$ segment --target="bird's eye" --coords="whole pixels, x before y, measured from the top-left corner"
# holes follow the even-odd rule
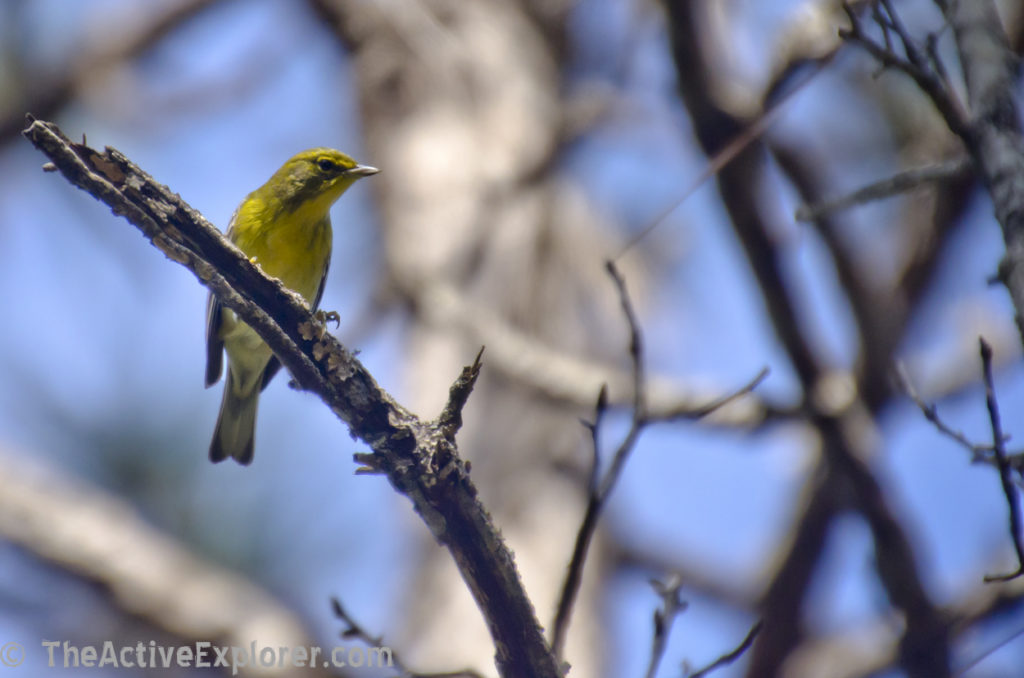
[[[322,158],[317,161],[317,165],[320,170],[324,172],[332,172],[338,170],[338,165],[333,161],[327,158]]]

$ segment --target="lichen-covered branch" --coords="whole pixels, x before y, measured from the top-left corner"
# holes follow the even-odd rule
[[[464,378],[447,409],[444,421],[424,421],[410,412],[379,387],[373,377],[309,310],[300,297],[265,275],[195,210],[112,148],[101,151],[70,141],[53,123],[31,120],[24,134],[70,182],[102,201],[142,231],[165,255],[189,269],[223,302],[261,335],[302,388],[316,393],[350,428],[352,435],[368,443],[374,454],[358,455],[361,463],[385,475],[397,490],[409,497],[437,541],[449,549],[486,620],[496,647],[496,663],[500,674],[507,677],[534,676],[553,678],[562,676],[520,581],[511,555],[480,502],[453,440],[459,416],[453,410],[464,402],[473,378]]]

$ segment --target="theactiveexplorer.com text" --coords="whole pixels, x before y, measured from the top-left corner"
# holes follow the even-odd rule
[[[68,641],[44,640],[42,646],[46,652],[47,667],[76,668],[110,667],[115,668],[230,668],[233,676],[245,667],[278,668],[392,667],[392,659],[390,647],[347,647],[337,646],[325,649],[318,646],[266,646],[253,641],[246,647],[215,645],[207,641],[198,641],[192,645],[170,646],[160,645],[153,641],[124,645],[106,641],[100,645],[74,645]]]

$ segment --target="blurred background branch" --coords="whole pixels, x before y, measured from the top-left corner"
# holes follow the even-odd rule
[[[98,488],[27,460],[24,454],[5,450],[0,453],[0,481],[5,489],[0,495],[0,536],[35,557],[67,570],[103,588],[126,615],[140,618],[164,635],[163,644],[207,641],[219,646],[247,647],[254,638],[273,647],[314,645],[301,620],[293,612],[244,577],[198,556],[186,545],[159,531],[140,517],[130,504]],[[242,667],[243,675],[267,675],[266,669]],[[270,674],[287,675],[290,667],[271,668]],[[316,666],[310,675],[331,675]]]

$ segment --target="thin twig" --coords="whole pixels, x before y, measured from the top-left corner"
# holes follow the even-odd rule
[[[915,42],[893,6],[891,0],[881,0],[881,5],[885,10],[888,17],[887,26],[896,32],[903,46],[906,56],[910,63],[923,72],[930,72],[926,57],[922,53]]]
[[[642,333],[624,279],[613,261],[609,260],[605,268],[616,287],[629,330],[629,351],[632,363],[634,392],[632,417],[629,429],[615,451],[607,472],[601,477],[599,473],[599,427],[607,407],[607,395],[603,386],[599,394],[595,410],[594,424],[583,423],[591,432],[593,459],[588,490],[589,494],[588,503],[578,532],[552,624],[552,637],[551,646],[556,658],[561,658],[573,607],[581,584],[584,565],[602,509],[621,476],[626,463],[640,435],[645,427],[655,422],[704,417],[755,388],[769,373],[764,367],[753,380],[736,391],[695,410],[675,413],[671,416],[650,416],[646,409],[646,391]]]
[[[606,263],[606,270],[616,286],[625,318],[629,327],[629,350],[632,362],[634,387],[633,414],[629,430],[617,449],[607,472],[602,479],[593,483],[582,523],[578,533],[557,607],[553,626],[551,646],[556,658],[561,659],[573,608],[582,580],[583,567],[594,535],[601,510],[614,487],[644,425],[645,391],[643,360],[643,346],[640,330],[624,280],[612,260]],[[599,437],[596,429],[592,432],[595,468],[599,459],[598,442]],[[599,395],[597,413],[601,413],[603,406]],[[592,471],[592,479],[597,479],[596,472]]]
[[[953,87],[951,79],[943,61],[940,56],[938,50],[939,33],[946,28],[949,24],[944,24],[940,32],[933,32],[928,34],[926,41],[926,50],[932,68],[937,76],[951,96],[955,91]]]
[[[893,45],[890,32],[893,28],[891,20],[886,17],[882,12],[880,5],[876,2],[872,2],[871,11],[872,17],[877,25],[881,28],[883,38],[886,50],[892,53],[893,49]]]
[[[583,519],[575,541],[573,551],[559,599],[553,624],[551,647],[558,661],[562,658],[573,607],[581,584],[583,567],[596,526],[603,501],[599,494],[595,492],[590,495]]]
[[[393,649],[384,645],[382,636],[372,635],[349,614],[342,605],[339,599],[332,597],[331,602],[332,609],[336,617],[346,625],[341,634],[342,639],[358,639],[371,648],[379,650],[382,657],[386,657],[388,663],[385,668],[393,668],[398,671],[398,675],[404,678],[482,678],[481,674],[469,669],[447,672],[422,673],[411,670],[399,657]]]
[[[642,336],[637,319],[624,279],[613,262],[609,260],[606,264],[606,270],[613,280],[619,294],[622,310],[628,324],[630,337],[629,349],[634,377],[633,422],[626,436],[614,454],[609,470],[604,478],[599,491],[603,501],[611,492],[620,477],[626,462],[642,429],[647,424],[646,401],[646,387]]]
[[[689,604],[680,598],[680,593],[682,586],[682,578],[674,574],[666,583],[656,580],[649,581],[651,585],[661,598],[661,607],[655,610],[653,617],[654,626],[651,655],[647,671],[646,678],[655,678],[657,670],[666,649],[672,625],[676,617],[687,609]]]
[[[448,400],[438,420],[439,428],[449,440],[454,440],[455,435],[463,424],[462,412],[478,378],[482,367],[482,358],[485,348],[481,347],[472,365],[464,367],[460,375],[450,388]]]
[[[709,179],[717,174],[763,134],[775,121],[788,101],[812,82],[817,75],[822,72],[839,51],[834,50],[816,61],[816,66],[795,85],[773,101],[769,107],[758,115],[747,127],[743,129],[711,158],[705,168],[674,202],[657,214],[648,224],[629,240],[613,258],[616,262],[660,225],[681,205]]]
[[[939,110],[951,131],[962,137],[968,134],[969,120],[962,104],[952,91],[947,89],[941,76],[929,65],[928,58],[917,46],[900,20],[890,2],[882,0],[888,17],[884,19],[878,11],[872,16],[885,35],[886,45],[880,44],[868,35],[856,10],[844,1],[843,8],[851,24],[850,29],[839,29],[840,38],[858,45],[876,59],[883,67],[895,69],[909,75]],[[897,54],[888,35],[890,29],[900,38],[905,56]]]
[[[633,415],[629,431],[617,449],[608,472],[600,479],[597,469],[599,460],[599,437],[596,425],[604,411],[605,389],[601,389],[596,408],[595,425],[592,429],[594,467],[591,472],[591,485],[587,506],[575,543],[553,622],[551,646],[556,658],[561,659],[573,608],[582,580],[583,567],[597,524],[600,513],[642,428],[645,384],[644,378],[641,335],[624,280],[613,262],[607,261],[606,269],[616,286],[630,333],[629,349],[633,367],[634,394],[633,399]]]
[[[766,365],[748,382],[730,393],[715,399],[703,406],[682,408],[663,412],[649,413],[645,418],[645,423],[651,424],[661,422],[675,422],[683,420],[695,420],[703,418],[744,396],[749,394],[769,376],[770,368]]]
[[[902,362],[897,362],[896,367],[896,374],[900,387],[904,392],[918,407],[926,419],[934,425],[939,432],[955,441],[971,453],[971,463],[997,465],[993,445],[972,442],[964,433],[953,428],[947,424],[939,417],[936,404],[925,402],[916,390],[910,379],[905,366]],[[1018,484],[1024,484],[1024,451],[1006,453],[1005,460],[1008,466],[1019,475]]]
[[[740,644],[733,650],[717,659],[706,667],[689,674],[687,678],[702,678],[717,669],[732,663],[748,650],[753,644],[761,630],[763,622],[759,620],[754,624]]]
[[[591,498],[598,493],[600,475],[599,438],[600,430],[608,405],[606,385],[602,385],[597,398],[594,421],[585,425],[591,433],[592,457],[592,462],[588,480],[588,493]]]
[[[967,157],[929,166],[910,169],[858,189],[844,196],[812,205],[803,205],[796,211],[795,220],[805,222],[810,222],[843,210],[910,191],[923,185],[964,176],[972,170],[972,163]]]
[[[974,443],[963,433],[949,426],[938,416],[937,407],[934,403],[928,403],[923,400],[916,390],[911,381],[905,365],[900,361],[896,366],[896,375],[902,389],[911,400],[918,406],[925,418],[935,426],[939,432],[954,440],[972,453],[972,462],[988,461],[988,455],[992,453],[994,448],[990,445]]]
[[[361,626],[345,609],[340,601],[337,597],[331,597],[331,606],[336,618],[344,622],[347,626],[342,631],[340,636],[344,639],[357,638],[372,647],[383,647],[383,640],[382,636],[376,636],[372,635]],[[392,660],[403,672],[404,670],[401,663],[395,660],[392,652]]]
[[[995,394],[992,367],[992,349],[983,338],[979,338],[980,353],[983,365],[986,400],[992,430],[995,458],[1003,491],[1009,508],[1009,530],[1018,561],[1017,569],[1011,573],[1000,575],[985,575],[984,582],[999,582],[1008,581],[1024,575],[1024,545],[1021,533],[1021,517],[1017,489],[1013,483],[1010,474],[1010,467],[1007,461],[1004,438]]]

